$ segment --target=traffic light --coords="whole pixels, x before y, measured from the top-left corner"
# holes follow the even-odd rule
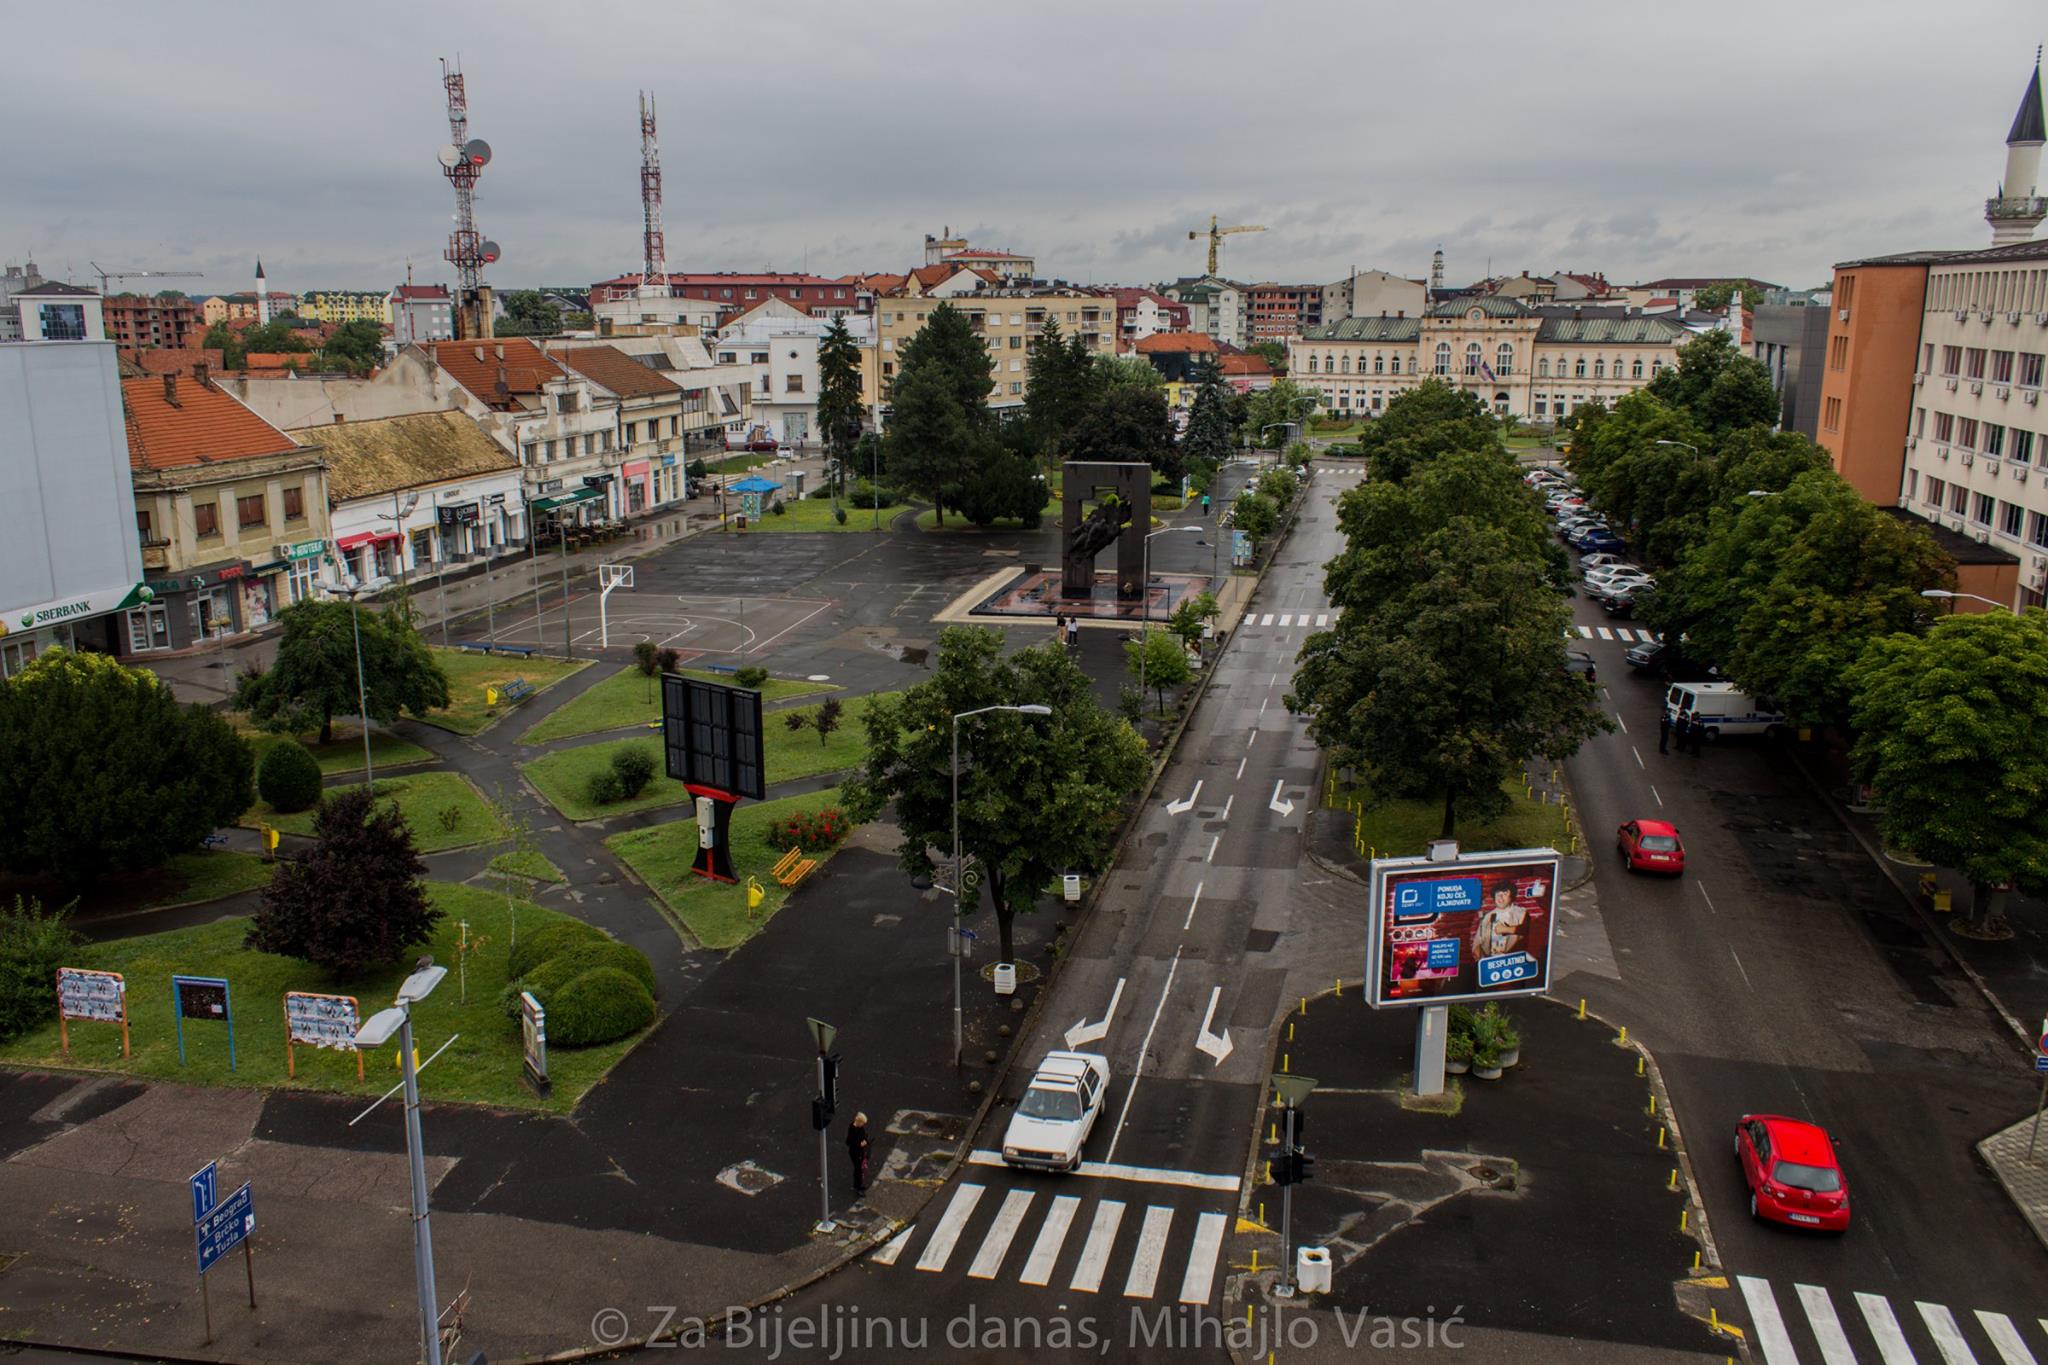
[[[828,1054],[823,1059],[823,1085],[822,1104],[828,1116],[836,1111],[838,1074],[841,1058],[839,1054]]]
[[[821,1099],[814,1097],[811,1103],[812,1109],[812,1124],[815,1131],[824,1131],[830,1127],[831,1123],[832,1112]]]
[[[1306,1183],[1313,1179],[1312,1169],[1315,1159],[1302,1148],[1298,1146],[1289,1155],[1291,1184]]]

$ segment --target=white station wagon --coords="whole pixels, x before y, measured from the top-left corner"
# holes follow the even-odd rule
[[[1105,1106],[1110,1077],[1108,1061],[1099,1054],[1053,1051],[1046,1056],[1017,1105],[1004,1136],[1002,1158],[1010,1166],[1070,1172],[1081,1164],[1083,1147]]]

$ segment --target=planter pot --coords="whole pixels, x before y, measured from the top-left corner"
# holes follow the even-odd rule
[[[1498,1062],[1490,1066],[1481,1065],[1476,1062],[1472,1064],[1471,1073],[1475,1078],[1483,1080],[1499,1080],[1503,1074],[1502,1067]]]
[[[1499,1053],[1499,1064],[1503,1069],[1512,1067],[1518,1064],[1519,1058],[1519,1046],[1503,1049]]]
[[[1446,1058],[1445,1069],[1448,1074],[1460,1075],[1467,1074],[1471,1068],[1469,1060]]]

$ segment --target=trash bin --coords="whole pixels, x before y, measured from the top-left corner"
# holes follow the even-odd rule
[[[1063,875],[1062,881],[1063,895],[1064,900],[1069,903],[1078,902],[1081,897],[1081,877],[1077,874],[1068,873]]]
[[[1297,1291],[1303,1293],[1330,1293],[1332,1281],[1332,1260],[1327,1248],[1303,1246],[1298,1251],[1296,1274]]]
[[[1000,963],[995,965],[993,972],[993,982],[996,995],[1005,996],[1014,994],[1016,983],[1016,968],[1014,963]]]

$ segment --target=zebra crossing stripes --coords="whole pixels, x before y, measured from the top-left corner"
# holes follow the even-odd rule
[[[1200,1215],[1178,1298],[1181,1303],[1201,1305],[1207,1303],[1211,1295],[1216,1265],[1226,1224],[1225,1214],[1206,1211]]]
[[[1123,1293],[1125,1297],[1150,1298],[1154,1291],[1172,1219],[1172,1208],[1154,1205],[1147,1209],[1136,1254],[1132,1263]]]
[[[1568,638],[1574,634],[1583,639],[1597,638],[1625,643],[1648,643],[1661,641],[1661,636],[1656,632],[1646,629],[1633,629],[1621,627],[1597,627],[1580,624],[1566,632]]]
[[[1764,1365],[1794,1365],[1817,1357],[1801,1354],[1799,1338],[1809,1336],[1823,1365],[1856,1365],[1856,1361],[1875,1359],[1883,1365],[1919,1365],[1919,1361],[1939,1359],[1940,1365],[1976,1365],[1991,1358],[1971,1343],[1971,1328],[1977,1330],[2000,1365],[2040,1365],[2017,1323],[2007,1315],[1980,1309],[1963,1318],[1945,1305],[1917,1299],[1903,1323],[1885,1296],[1860,1291],[1852,1295],[1875,1356],[1859,1354],[1852,1335],[1853,1316],[1846,1324],[1827,1289],[1806,1283],[1793,1286],[1798,1315],[1783,1315],[1768,1280],[1740,1275],[1736,1280],[1753,1327],[1755,1343]],[[1909,1332],[1919,1332],[1935,1355],[1917,1354]],[[2048,1318],[2036,1322],[2048,1336]]]
[[[1121,1201],[1103,1200],[1097,1206],[1095,1217],[1069,1287],[1078,1292],[1094,1293],[1099,1290],[1125,1207]]]
[[[919,1270],[935,1272],[942,1270],[949,1259],[969,1217],[985,1190],[980,1184],[963,1183],[956,1190],[929,1242],[916,1264]]]
[[[1020,1276],[1020,1283],[1041,1286],[1049,1284],[1054,1265],[1080,1201],[1076,1196],[1060,1196],[1055,1198]]]
[[[1266,613],[1255,615],[1247,614],[1244,624],[1248,626],[1276,626],[1284,628],[1300,627],[1327,628],[1330,620],[1330,613],[1289,612],[1280,614]]]
[[[1031,1190],[1013,1189],[1007,1193],[993,1225],[981,1244],[967,1273],[970,1278],[994,1279],[1035,1195]]]

